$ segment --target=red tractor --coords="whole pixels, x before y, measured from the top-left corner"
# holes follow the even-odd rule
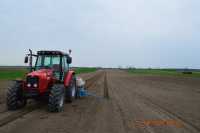
[[[72,61],[72,59],[69,54],[61,52],[62,51],[38,51],[36,55],[32,54],[32,50],[28,50],[31,52],[25,57],[25,63],[29,62],[30,66],[30,72],[26,75],[26,79],[24,80],[16,80],[14,84],[8,89],[7,96],[7,106],[9,110],[15,110],[19,108],[24,107],[26,104],[28,99],[37,99],[44,98],[44,97],[48,99],[48,108],[50,112],[59,112],[63,110],[64,104],[65,101],[72,102],[77,96],[76,78],[75,73],[74,71],[70,70],[69,65]],[[32,65],[32,58],[36,56],[36,62],[34,68]],[[70,52],[71,54],[71,49]]]

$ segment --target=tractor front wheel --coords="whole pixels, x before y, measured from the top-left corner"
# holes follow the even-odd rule
[[[8,88],[7,95],[7,106],[8,110],[17,110],[17,109],[25,106],[26,104],[26,100],[24,96],[23,98],[22,84],[17,82],[15,83],[10,87]]]
[[[55,84],[51,89],[49,96],[49,99],[48,108],[50,112],[60,112],[62,111],[64,107],[65,95],[65,90],[64,85],[61,85]]]

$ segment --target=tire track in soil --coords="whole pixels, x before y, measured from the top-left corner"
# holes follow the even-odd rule
[[[116,129],[120,128],[122,124],[121,125],[121,120],[119,121],[114,121],[116,120],[115,116],[111,116],[115,114],[116,114],[117,108],[117,107],[110,97],[109,92],[109,86],[107,77],[107,73],[105,70],[102,74],[101,78],[99,80],[100,85],[96,84],[98,85],[92,86],[95,88],[93,89],[102,90],[96,94],[101,95],[101,99],[100,100],[95,98],[94,97],[92,101],[90,101],[88,110],[82,112],[83,115],[80,120],[78,125],[77,126],[77,133],[88,132],[104,132],[113,131],[115,132],[124,131],[123,129],[117,130]],[[116,124],[119,124],[119,127],[115,128]],[[118,111],[117,113],[117,117],[119,115]]]
[[[3,110],[1,113],[0,118],[0,127],[2,127],[22,117],[36,110],[46,108],[46,105],[37,104],[35,105],[30,105],[30,106],[23,109],[17,111],[13,111]],[[101,78],[102,74],[103,73],[98,73],[96,74],[92,77],[88,79],[84,80],[86,81],[86,88],[88,88],[92,87],[99,78]],[[8,116],[4,116],[5,114]],[[4,118],[1,119],[1,117],[2,117]],[[7,114],[5,113],[9,113]]]
[[[154,103],[153,97],[148,97],[141,94],[137,94],[139,93],[135,91],[132,92],[130,91],[131,87],[126,86],[121,83],[121,86],[119,87],[123,87],[125,90],[129,90],[132,94],[132,96],[137,95],[139,99],[143,101],[142,103],[144,103],[146,107],[150,107],[152,110],[153,111],[158,112],[158,113],[168,117],[168,118],[176,120],[182,123],[183,123],[184,129],[193,133],[199,133],[200,131],[199,127],[198,127],[192,123],[187,120],[183,119],[185,118],[183,117],[178,114],[176,114],[167,109],[167,107],[163,107],[157,102],[155,101]],[[119,100],[117,104],[117,105],[119,109],[120,115],[121,113],[121,118],[123,122],[124,126],[126,130],[127,133],[129,129],[130,128],[126,126],[128,125],[127,119],[124,118],[126,113],[125,113],[121,107],[120,103],[122,102],[121,99],[117,99]],[[119,93],[115,93],[118,91],[118,92],[120,91],[118,87],[116,85],[113,89],[111,86],[110,90],[112,90],[112,93],[115,98],[119,97]],[[148,129],[143,129],[146,130],[148,132],[155,132],[150,128],[146,128]],[[120,80],[118,79],[118,81],[114,82],[120,84]]]
[[[122,103],[121,99],[118,99],[120,96],[115,92],[118,91],[118,88],[115,88],[115,89],[112,87],[110,87],[110,90],[113,96],[113,98],[117,99],[120,101],[116,101],[115,104],[118,109],[122,122],[124,129],[125,132],[128,133],[129,129],[127,121],[125,117],[125,113],[126,114],[123,110],[120,104],[121,103]]]
[[[104,73],[97,73],[96,75],[90,78],[85,80],[86,82],[85,88],[89,88],[93,85],[94,85],[97,80],[98,82],[98,78],[99,80],[103,74]]]
[[[109,92],[108,85],[107,72],[105,72],[104,75],[104,98],[109,99]]]
[[[100,97],[100,93],[98,90],[97,92],[95,91],[100,89],[103,84],[103,80],[105,75],[104,72],[100,72],[100,73],[94,76],[95,77],[87,80],[86,81],[86,88],[95,94],[98,97],[93,96],[89,96],[83,101],[79,101],[79,108],[78,106],[79,113],[79,117],[76,121],[76,128],[74,132],[78,133],[87,132],[91,129],[92,124],[87,125],[89,124],[87,123],[91,123],[91,121],[95,118],[93,117],[88,117],[89,114],[89,116],[94,115],[94,117],[96,113],[98,113],[101,106],[102,100],[105,98],[101,95]],[[82,105],[80,102],[83,102]],[[100,99],[98,98],[101,97]],[[73,129],[73,126],[72,127]]]
[[[128,133],[128,126],[126,125],[128,125],[126,120],[125,117],[125,112],[124,114],[123,110],[118,102],[115,103],[119,111],[119,112],[122,122],[124,129],[125,132]],[[119,96],[114,93],[113,92],[114,92],[113,89],[109,88],[112,90],[112,95],[113,94],[115,98]]]
[[[129,132],[129,129],[126,117],[125,116],[126,113],[124,112],[122,107],[121,107],[120,103],[122,103],[122,99],[120,95],[119,97],[119,93],[116,92],[119,92],[118,87],[117,88],[113,88],[113,85],[108,83],[110,82],[114,82],[110,79],[109,80],[107,75],[109,74],[107,72],[106,74],[106,78],[105,76],[106,81],[105,79],[107,85],[105,86],[107,87],[106,91],[108,91],[108,95],[110,92],[109,98],[113,100],[113,105],[116,107],[117,111],[119,114],[120,119],[123,129],[124,132],[127,133]],[[108,75],[111,76],[110,78],[111,78],[112,72],[108,72],[110,73],[111,75]],[[109,92],[108,89],[108,84],[109,86]]]
[[[9,110],[6,109],[6,104],[4,102],[4,105],[0,105],[4,107],[5,109],[4,108],[1,112],[0,110],[0,114],[3,113],[7,112]]]
[[[19,118],[23,117],[23,116],[36,110],[37,109],[41,109],[42,106],[40,105],[36,105],[34,106],[28,107],[16,112],[8,112],[11,113],[11,114],[7,116],[2,119],[0,119],[0,127],[1,127],[14,121],[18,119]]]
[[[152,99],[154,98],[149,98],[141,94],[137,93],[138,96],[142,98],[140,99],[143,99],[145,104],[148,106],[151,106],[157,111],[165,114],[169,117],[173,119],[179,120],[182,124],[183,122],[183,126],[189,130],[195,132],[200,132],[200,128],[190,122],[186,120],[181,116],[179,116],[179,115],[172,112],[166,108],[161,106],[162,105],[156,104]]]
[[[87,132],[88,132],[90,128],[89,127],[88,123],[90,123],[93,119],[93,117],[88,117],[88,114],[91,114],[89,115],[93,114],[93,115],[97,113],[97,107],[99,103],[95,100],[93,99],[92,101],[88,103],[89,109],[88,107],[85,111],[84,109],[84,112],[81,112],[81,116],[79,122],[79,124],[77,125],[79,128],[80,129],[84,129],[86,133]],[[95,81],[89,88],[95,88],[99,86],[97,85]],[[79,131],[77,132],[83,132],[81,131],[77,130]]]

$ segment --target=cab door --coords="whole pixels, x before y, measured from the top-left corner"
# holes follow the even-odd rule
[[[62,56],[62,67],[63,75],[62,79],[63,81],[66,74],[67,74],[69,69],[69,65],[67,63],[67,59],[65,55],[63,58]]]

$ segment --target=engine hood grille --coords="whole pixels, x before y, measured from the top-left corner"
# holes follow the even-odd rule
[[[26,82],[32,85],[33,87],[33,84],[38,84],[39,80],[39,77],[35,76],[27,76]]]

